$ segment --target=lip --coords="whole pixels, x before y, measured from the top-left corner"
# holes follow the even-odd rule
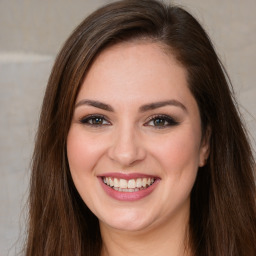
[[[104,173],[104,175],[98,176],[99,181],[103,189],[106,193],[106,194],[115,199],[121,201],[134,201],[139,200],[151,194],[157,186],[160,181],[160,178],[150,175],[141,174],[137,173],[128,174],[118,173]],[[156,180],[155,181],[152,185],[145,189],[133,192],[122,192],[114,190],[103,182],[103,177],[113,177],[121,179],[127,179],[125,180],[140,178],[153,178]]]

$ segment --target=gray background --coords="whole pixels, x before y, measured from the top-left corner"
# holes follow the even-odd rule
[[[56,54],[67,37],[86,15],[104,3],[111,2],[106,0],[77,0],[73,1],[63,0],[0,0],[0,128],[0,200],[1,204],[0,211],[0,256],[11,255],[17,255],[24,238],[24,224],[26,213],[26,203],[30,161],[39,113],[45,87]],[[256,148],[255,140],[256,136],[256,103],[255,99],[256,93],[255,79],[256,57],[256,21],[255,16],[256,0],[178,0],[173,2],[183,5],[201,21],[212,39],[217,50],[232,79],[241,111],[251,134],[252,144]]]

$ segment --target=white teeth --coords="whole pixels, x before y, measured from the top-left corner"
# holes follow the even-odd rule
[[[123,179],[120,179],[120,180],[119,184],[120,188],[126,189],[127,187],[127,180]]]
[[[103,182],[107,185],[118,191],[125,192],[133,192],[137,191],[142,190],[152,185],[155,181],[155,179],[153,178],[142,178],[132,179],[128,180],[115,178],[111,177],[103,177]]]
[[[132,189],[136,187],[136,184],[134,179],[132,179],[128,181],[128,188]]]
[[[114,187],[119,187],[119,182],[117,178],[114,178]]]
[[[141,188],[142,186],[142,181],[139,177],[136,181],[136,186],[137,188]]]
[[[106,184],[112,187],[114,186],[114,182],[113,178],[109,177],[109,184]]]
[[[147,178],[143,178],[142,182],[142,186],[145,187],[146,187],[147,183]]]

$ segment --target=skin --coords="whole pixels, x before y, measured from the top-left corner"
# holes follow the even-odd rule
[[[103,243],[102,255],[156,255],[160,256],[173,255],[189,255],[189,247],[185,253],[189,215],[190,195],[196,176],[198,168],[203,165],[208,155],[208,142],[202,138],[200,116],[197,104],[188,87],[186,79],[186,70],[178,63],[173,55],[167,54],[159,44],[147,42],[133,42],[117,44],[106,49],[97,57],[86,76],[79,93],[77,99],[72,122],[67,140],[67,151],[71,174],[75,185],[84,202],[99,219]],[[139,200],[131,201],[120,201],[109,196],[103,189],[98,177],[108,172],[115,173],[140,173],[158,177],[159,181],[152,193]],[[172,100],[172,104],[161,106],[154,109],[147,109],[141,110],[141,106],[152,103],[166,101]],[[111,111],[105,110],[87,103],[83,100],[91,100],[107,104],[111,107]],[[160,120],[163,125],[157,126],[157,115],[165,115],[171,117],[176,123],[170,123],[161,116]],[[88,115],[104,115],[98,125],[92,125],[95,119],[87,119]]]

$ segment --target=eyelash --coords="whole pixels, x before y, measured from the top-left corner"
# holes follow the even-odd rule
[[[156,115],[152,117],[150,117],[150,118],[146,123],[144,126],[150,126],[154,127],[158,129],[163,129],[171,126],[175,126],[179,124],[175,119],[167,115]],[[156,122],[158,119],[158,121],[160,120],[165,122],[163,123],[159,122],[160,126],[154,125],[149,124],[152,122]]]
[[[100,127],[105,125],[109,125],[111,124],[104,115],[88,115],[90,116],[83,117],[80,121],[80,123],[86,125],[96,127]],[[102,120],[103,123],[98,123],[100,124],[94,123],[93,122],[97,120]],[[107,124],[105,123],[104,125],[104,122],[107,122]]]
[[[143,125],[146,126],[150,126],[154,127],[158,129],[163,129],[171,126],[175,126],[179,124],[176,120],[171,117],[167,115],[157,115],[150,117],[150,119]],[[112,125],[104,115],[88,115],[90,116],[83,117],[80,121],[80,123],[86,125],[94,127],[102,127],[100,126]],[[155,125],[158,119],[160,125]],[[97,122],[97,120],[101,122],[99,123],[94,123],[95,121]],[[153,122],[153,124],[149,124],[152,122]]]

